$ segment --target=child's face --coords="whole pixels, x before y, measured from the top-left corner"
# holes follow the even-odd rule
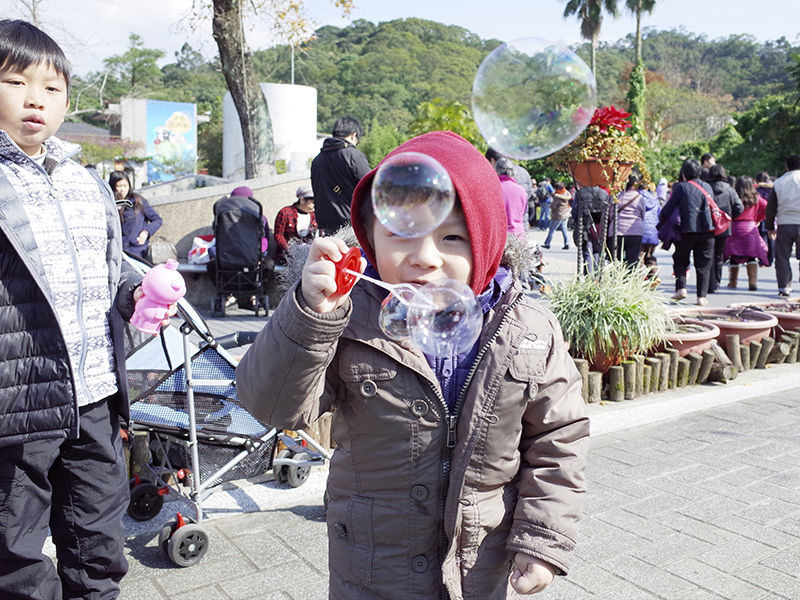
[[[471,281],[473,264],[471,243],[465,219],[459,206],[452,211],[441,225],[435,231],[417,238],[405,238],[394,234],[377,221],[374,222],[373,244],[378,270],[382,280],[388,283],[415,283],[420,285],[445,278],[455,279],[469,285]]]
[[[42,143],[53,135],[61,125],[69,105],[66,80],[51,67],[44,62],[30,67],[24,71],[17,73],[7,70],[0,71],[0,126],[23,151],[31,156],[39,154],[42,148]]]

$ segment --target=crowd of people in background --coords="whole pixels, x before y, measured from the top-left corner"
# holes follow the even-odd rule
[[[556,231],[563,235],[563,249],[570,249],[568,229],[573,229],[573,241],[580,250],[584,273],[593,270],[601,261],[613,257],[634,267],[642,265],[650,268],[649,275],[657,283],[657,261],[654,253],[659,244],[668,251],[674,244],[673,263],[675,290],[672,300],[680,301],[688,296],[686,283],[689,266],[695,266],[697,305],[707,305],[707,295],[716,292],[723,283],[724,266],[728,264],[729,276],[726,287],[737,289],[740,271],[746,272],[748,290],[758,291],[758,269],[775,265],[780,297],[789,297],[792,276],[790,262],[793,247],[800,242],[800,158],[794,155],[787,158],[785,174],[774,183],[769,173],[762,171],[753,177],[746,175],[737,178],[730,175],[711,153],[704,154],[699,160],[689,159],[682,164],[678,180],[674,184],[662,177],[652,189],[636,172],[630,176],[623,191],[615,200],[606,189],[598,187],[567,188],[563,182],[531,179],[529,188],[518,184],[528,173],[490,147],[485,155],[500,177],[511,232],[521,236],[520,214],[523,197],[527,195],[527,228],[549,232],[540,248],[549,249]],[[729,227],[715,234],[712,210],[714,204],[731,218]]]

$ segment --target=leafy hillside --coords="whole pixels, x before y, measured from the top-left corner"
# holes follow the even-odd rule
[[[348,115],[358,118],[373,136],[374,152],[379,153],[419,129],[419,119],[431,109],[469,107],[473,76],[484,57],[501,42],[483,39],[462,28],[414,18],[374,24],[361,19],[344,28],[328,26],[320,28],[315,39],[295,52],[295,82],[318,88],[318,131],[329,132],[336,117]],[[761,41],[749,35],[733,35],[716,41],[683,30],[661,31],[646,28],[643,38],[643,56],[647,70],[647,104],[646,127],[652,150],[700,141],[697,147],[708,146],[712,138],[734,122],[733,114],[765,106],[765,98],[779,98],[782,107],[797,90],[797,83],[790,73],[800,46],[792,46],[787,40]],[[124,95],[197,102],[199,111],[209,113],[212,121],[201,128],[200,147],[205,164],[213,174],[221,168],[221,99],[227,89],[217,63],[207,63],[187,43],[172,62],[160,69],[154,65],[164,53],[144,47],[134,34],[128,53],[106,59],[106,71],[76,78],[71,105],[83,115]],[[599,48],[597,76],[600,103],[623,106],[634,54],[632,36]],[[288,84],[291,80],[290,50],[285,46],[252,53],[252,61],[261,80]],[[747,139],[749,131],[741,129],[725,138],[727,147]],[[588,61],[588,44],[576,50]]]

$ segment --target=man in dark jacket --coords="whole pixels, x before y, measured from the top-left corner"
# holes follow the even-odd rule
[[[350,223],[350,208],[353,192],[357,183],[370,169],[366,156],[355,147],[364,133],[357,119],[344,117],[338,119],[333,127],[332,137],[325,139],[321,151],[313,161],[311,167],[311,178],[315,201],[315,214],[319,229],[328,236],[341,227]]]

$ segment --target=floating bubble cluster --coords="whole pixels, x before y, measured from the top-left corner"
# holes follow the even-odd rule
[[[419,237],[434,230],[442,223],[452,210],[455,199],[455,191],[449,175],[442,165],[432,157],[417,152],[404,152],[393,156],[386,160],[377,171],[372,186],[372,202],[374,212],[380,223],[397,235],[404,237]]]
[[[534,159],[546,156],[564,147],[577,137],[588,126],[596,107],[596,85],[594,75],[584,61],[562,43],[532,37],[515,40],[501,45],[488,55],[480,66],[473,83],[472,107],[477,126],[488,144],[502,154],[515,159]]]

